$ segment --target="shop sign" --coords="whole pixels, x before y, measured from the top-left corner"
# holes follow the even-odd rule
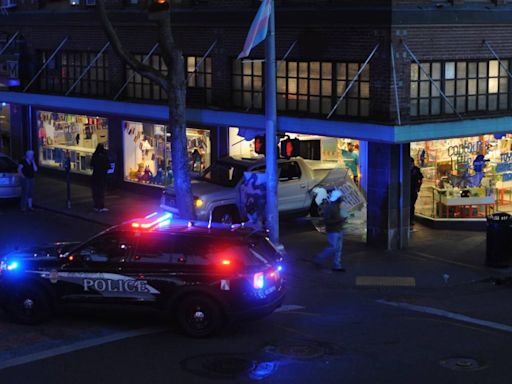
[[[481,153],[485,147],[486,152],[491,146],[489,142],[485,141],[479,141],[481,140],[473,142],[465,142],[461,144],[448,147],[448,156],[452,158],[455,157],[463,157],[467,154],[477,153]]]

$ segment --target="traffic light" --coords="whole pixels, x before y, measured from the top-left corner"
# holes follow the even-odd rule
[[[148,11],[151,12],[156,12],[165,11],[169,9],[169,1],[171,0],[150,0],[149,6],[148,7]]]
[[[296,139],[292,139],[288,138],[286,139],[281,141],[280,146],[281,144],[281,156],[285,158],[295,157],[300,155],[300,140],[295,138]]]
[[[265,144],[266,146],[265,140],[265,136],[256,136],[254,140],[254,149],[256,154],[265,154]]]

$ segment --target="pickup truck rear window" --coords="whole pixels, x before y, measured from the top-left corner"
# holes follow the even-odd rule
[[[219,185],[227,187],[232,187],[236,186],[241,179],[245,171],[248,169],[242,165],[219,161],[214,163],[201,175],[200,179]]]

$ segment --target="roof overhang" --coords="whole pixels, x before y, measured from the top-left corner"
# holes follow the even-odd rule
[[[284,116],[278,116],[278,128],[280,132],[311,134],[325,136],[349,138],[368,141],[391,143],[401,143],[457,137],[475,136],[483,134],[502,133],[512,132],[512,116],[498,117],[483,119],[473,119],[445,122],[435,122],[397,126],[369,123],[354,122]],[[75,97],[70,97],[6,91],[0,93],[0,102],[4,102],[22,105],[30,105],[37,108],[73,113],[90,114],[95,116],[108,115],[116,115],[126,119],[140,119],[164,122],[168,119],[169,112],[167,106]],[[259,130],[264,134],[265,120],[264,115],[239,112],[205,109],[187,108],[186,114],[189,125],[197,124],[206,126],[221,127],[232,126]]]

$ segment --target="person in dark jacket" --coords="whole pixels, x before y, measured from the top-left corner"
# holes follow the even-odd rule
[[[105,212],[110,209],[104,207],[104,199],[107,177],[107,172],[110,167],[110,164],[107,152],[102,144],[98,144],[92,157],[90,165],[93,170],[91,183],[94,208],[97,212]]]
[[[343,194],[341,191],[336,189],[337,190],[332,191],[327,202],[323,206],[323,216],[325,224],[327,237],[329,244],[320,254],[315,257],[314,261],[315,265],[320,266],[323,260],[331,254],[334,254],[333,265],[332,270],[336,272],[344,272],[345,270],[342,266],[343,225],[346,219],[341,216],[341,205]]]
[[[34,184],[34,180],[35,174],[38,170],[38,168],[34,158],[34,150],[27,150],[25,156],[20,162],[18,168],[18,173],[22,191],[21,198],[21,210],[24,211],[29,210],[33,210],[32,201],[32,197]]]
[[[410,160],[411,162],[411,170],[410,183],[411,181],[410,189],[411,193],[410,210],[410,226],[414,225],[415,211],[415,204],[417,200],[420,189],[422,184],[423,178],[420,168],[415,165],[414,159],[412,156]]]

